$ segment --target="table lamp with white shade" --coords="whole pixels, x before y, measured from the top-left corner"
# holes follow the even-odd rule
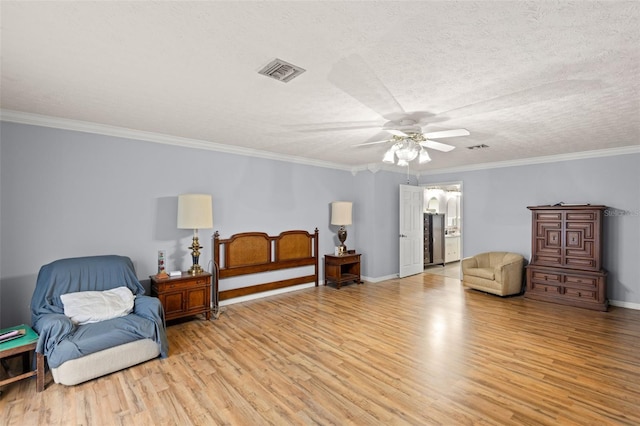
[[[332,202],[331,217],[331,224],[340,226],[338,233],[338,238],[340,242],[339,251],[340,255],[346,253],[347,249],[345,243],[347,236],[347,232],[344,226],[352,224],[352,202],[344,201],[336,201]]]
[[[207,194],[183,194],[178,196],[178,203],[177,226],[180,229],[193,229],[193,238],[192,245],[188,248],[192,248],[192,265],[188,272],[192,275],[196,275],[203,272],[203,268],[198,263],[199,261],[200,251],[203,247],[199,245],[198,233],[198,229],[209,229],[213,227],[212,214],[212,196]]]

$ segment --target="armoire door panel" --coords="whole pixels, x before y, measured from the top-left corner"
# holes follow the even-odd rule
[[[589,212],[567,212],[566,219],[568,221],[595,221],[597,216],[597,212],[593,211]]]
[[[536,236],[542,238],[547,238],[547,237],[551,231],[551,233],[555,232],[560,233],[562,228],[562,222],[536,222]]]
[[[546,221],[561,221],[562,219],[562,212],[556,212],[558,211],[554,212],[538,212],[534,213],[534,220],[539,221],[537,222]]]
[[[593,259],[594,255],[594,245],[592,241],[583,241],[583,245],[572,246],[568,246],[565,252],[565,257],[587,257]]]
[[[565,266],[573,268],[582,269],[586,269],[590,270],[598,268],[595,260],[587,257],[586,258],[574,257],[566,257],[564,262]]]
[[[582,233],[583,237],[587,239],[593,239],[595,234],[594,223],[574,222],[566,222],[566,228],[567,232],[578,232]]]

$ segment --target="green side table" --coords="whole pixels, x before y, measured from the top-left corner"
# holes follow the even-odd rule
[[[25,332],[24,336],[0,343],[0,359],[22,355],[23,373],[17,376],[0,381],[0,386],[6,385],[26,378],[36,376],[36,390],[39,392],[44,390],[44,355],[40,353],[35,353],[36,359],[36,370],[32,372],[29,361],[29,356],[31,352],[35,351],[38,339],[38,334],[28,326],[24,324],[7,328],[0,330],[0,335],[15,330],[23,329]]]

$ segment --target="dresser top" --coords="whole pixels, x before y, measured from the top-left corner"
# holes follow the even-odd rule
[[[607,208],[606,206],[602,205],[580,204],[567,204],[559,203],[555,205],[528,206],[527,208],[531,210],[595,210],[593,209],[599,210],[603,210]]]

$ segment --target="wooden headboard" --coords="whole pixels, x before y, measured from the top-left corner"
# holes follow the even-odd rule
[[[316,228],[313,234],[300,230],[285,231],[276,236],[271,236],[261,232],[249,232],[236,234],[227,239],[220,239],[219,232],[215,232],[213,238],[213,259],[219,269],[216,279],[221,279],[245,275],[313,265],[315,272],[311,275],[306,275],[234,289],[221,291],[219,295],[219,301],[295,285],[313,282],[318,286],[318,229]],[[221,250],[223,255],[221,260]]]

